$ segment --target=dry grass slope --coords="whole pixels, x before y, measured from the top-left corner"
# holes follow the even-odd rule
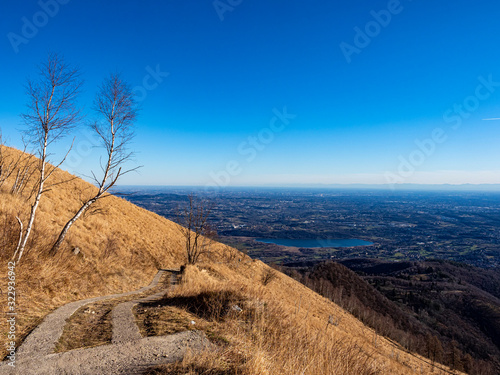
[[[253,260],[222,244],[214,244],[212,259],[205,258],[199,266],[188,267],[182,283],[176,290],[174,298],[197,298],[202,294],[212,296],[216,302],[223,296],[238,296],[247,314],[246,320],[237,316],[212,322],[230,344],[219,353],[206,353],[200,356],[189,356],[178,366],[177,373],[199,373],[208,367],[226,366],[234,362],[233,371],[213,373],[266,374],[412,374],[431,373],[431,367],[418,357],[407,353],[372,331],[332,302],[318,295],[280,272],[264,287],[262,279],[269,269],[263,262]],[[25,257],[17,268],[18,337],[22,338],[50,311],[68,302],[94,296],[127,291],[148,284],[159,267],[178,267],[185,262],[181,237],[174,223],[114,196],[110,196],[100,203],[101,213],[87,217],[74,225],[60,254],[54,259],[45,255],[61,227],[78,207],[81,195],[88,194],[93,187],[79,178],[56,187],[42,197],[34,234]],[[15,219],[16,214],[26,222],[29,208],[22,196],[13,196],[4,190],[0,192],[0,224],[3,231],[1,289],[6,290],[7,262],[14,250],[17,225]],[[64,171],[56,171],[53,183],[73,177]],[[6,323],[2,320],[2,338],[6,341]],[[78,256],[71,252],[76,246],[82,251]],[[337,324],[327,324],[331,315]],[[7,149],[13,155],[20,151]],[[434,374],[443,372],[434,368]]]

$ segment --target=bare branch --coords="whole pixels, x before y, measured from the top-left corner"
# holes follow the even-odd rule
[[[213,205],[206,201],[197,199],[191,194],[188,197],[188,202],[182,214],[177,216],[179,224],[178,229],[184,237],[187,262],[189,264],[195,264],[201,255],[209,253],[211,244],[216,236],[216,230],[208,223],[208,218],[211,212]]]
[[[129,172],[136,170],[139,167],[123,170],[123,165],[132,158],[133,154],[127,150],[133,136],[132,128],[137,116],[137,111],[131,87],[123,81],[119,75],[113,74],[104,80],[99,89],[94,102],[94,109],[99,119],[90,125],[100,139],[101,147],[106,151],[106,157],[104,165],[100,160],[100,165],[102,172],[102,177],[98,178],[92,170],[92,178],[98,190],[94,196],[83,202],[80,208],[70,220],[65,225],[49,254],[55,255],[73,223],[79,218],[97,201],[109,195],[107,191],[116,184],[120,177]]]
[[[38,171],[39,175],[30,196],[34,196],[34,201],[31,206],[29,221],[19,247],[18,262],[21,259],[34,224],[37,209],[42,195],[47,191],[44,187],[45,182],[49,179],[55,170],[66,159],[67,154],[60,163],[50,170],[48,167],[49,159],[48,147],[64,136],[77,125],[81,119],[80,112],[76,104],[76,100],[82,84],[78,69],[69,66],[62,57],[56,54],[49,54],[47,61],[39,67],[39,77],[37,81],[27,80],[26,89],[28,98],[27,111],[21,115],[26,126],[25,132],[31,144],[36,146],[39,157]]]
[[[7,147],[4,143],[1,132],[0,133],[0,187],[2,187],[9,178],[16,172],[16,175],[10,191],[12,194],[16,194],[23,190],[26,179],[32,175],[33,171],[33,163],[31,160],[33,156],[26,154],[27,145],[25,142],[23,152],[15,156],[5,152]]]
[[[73,147],[75,138],[73,140],[71,144],[71,145],[65,155],[60,162],[49,171],[48,169],[46,174],[45,181],[50,178],[50,177],[53,173],[56,170],[63,164]]]

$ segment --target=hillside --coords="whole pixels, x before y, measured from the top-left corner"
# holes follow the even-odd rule
[[[463,369],[472,374],[498,374],[499,347],[496,342],[498,326],[498,300],[494,295],[488,294],[488,290],[495,294],[498,278],[498,272],[491,270],[482,270],[471,266],[442,261],[428,262],[386,262],[368,259],[351,259],[339,263],[331,261],[323,262],[308,266],[304,264],[299,267],[282,267],[283,271],[322,295],[330,298],[378,332],[423,355],[433,357],[429,347],[439,340],[439,353],[436,353],[436,360],[456,368]]]
[[[500,274],[497,269],[482,269],[459,263],[440,260],[420,262],[383,262],[376,260],[349,260],[342,263],[360,274],[367,281],[382,294],[395,303],[399,310],[420,323],[423,327],[441,340],[446,351],[457,350],[470,354],[477,360],[487,362],[492,368],[489,373],[498,373],[500,369]]]
[[[272,270],[262,262],[254,260],[225,245],[214,243],[210,255],[196,265],[187,267],[180,284],[164,303],[156,306],[165,315],[176,313],[197,321],[196,327],[204,331],[221,349],[189,357],[173,367],[157,369],[155,373],[201,373],[208,369],[217,369],[209,373],[230,374],[384,374],[449,373],[432,367],[429,360],[408,352],[399,346],[379,335],[330,300],[319,295],[288,276]],[[42,197],[32,238],[25,256],[16,268],[17,344],[50,312],[69,301],[132,290],[149,283],[159,268],[177,268],[185,263],[182,240],[176,224],[115,196],[109,196],[99,203],[99,210],[76,223],[68,236],[60,254],[53,258],[46,255],[59,230],[79,205],[81,197],[95,189],[89,184],[60,170],[53,174],[51,189]],[[17,242],[18,227],[16,215],[26,222],[29,206],[26,201],[30,188],[20,195],[12,195],[8,188],[12,183],[12,179],[3,184],[0,194],[0,222],[2,233],[1,254],[3,265],[8,263]],[[3,148],[8,159],[19,155],[19,151]],[[7,272],[3,271],[1,282],[2,291],[7,290]],[[6,342],[7,324],[2,319],[2,336]],[[241,306],[242,315],[231,313],[235,305]],[[264,281],[265,275],[273,275]]]

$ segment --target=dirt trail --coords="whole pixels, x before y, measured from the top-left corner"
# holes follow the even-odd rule
[[[156,286],[165,271],[161,269],[155,276],[150,285],[134,291],[124,293],[98,297],[73,302],[65,305],[59,308],[52,313],[45,317],[42,323],[33,330],[18,349],[16,355],[20,359],[24,357],[39,357],[47,355],[53,352],[56,344],[61,336],[66,322],[80,307],[93,302],[109,299],[127,296],[144,292]]]
[[[0,374],[39,375],[103,375],[126,374],[140,374],[149,367],[181,360],[188,349],[200,350],[210,344],[203,333],[196,331],[186,331],[171,335],[143,338],[138,341],[120,344],[114,344],[85,349],[77,349],[62,353],[52,354],[42,357],[35,357],[19,359],[16,363],[16,370],[12,371],[8,366],[0,366]]]
[[[47,316],[44,320],[26,339],[18,349],[16,355],[16,368],[8,366],[6,362],[0,363],[0,375],[7,374],[83,374],[136,374],[153,365],[167,363],[182,359],[188,347],[194,350],[202,349],[210,344],[203,332],[191,331],[166,336],[142,338],[139,329],[136,324],[132,309],[136,303],[152,301],[163,297],[168,288],[145,298],[119,304],[113,309],[112,316],[113,329],[112,338],[112,344],[92,348],[71,350],[67,352],[54,354],[54,348],[62,333],[67,320],[75,311],[86,304],[98,301],[143,293],[157,286],[161,276],[167,272],[171,272],[170,287],[176,284],[178,271],[172,270],[160,270],[156,275],[150,285],[131,292],[87,299],[66,304]]]
[[[160,299],[166,294],[167,290],[161,290],[159,292],[141,299],[125,302],[118,305],[112,310],[112,323],[113,327],[112,338],[112,344],[118,344],[140,340],[142,336],[138,327],[135,321],[135,317],[133,313],[133,308],[137,303],[150,302]],[[170,286],[176,285],[177,281],[177,274],[172,272],[170,279]]]

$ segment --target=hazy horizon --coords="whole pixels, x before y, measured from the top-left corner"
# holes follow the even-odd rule
[[[121,188],[158,189],[191,189],[198,190],[215,191],[227,189],[308,189],[359,190],[377,190],[400,191],[459,191],[482,192],[500,192],[500,184],[399,184],[395,185],[385,184],[328,184],[300,184],[278,185],[233,185],[224,187],[220,187],[211,185],[165,185],[143,184],[122,184],[116,186],[114,190],[120,190]]]

